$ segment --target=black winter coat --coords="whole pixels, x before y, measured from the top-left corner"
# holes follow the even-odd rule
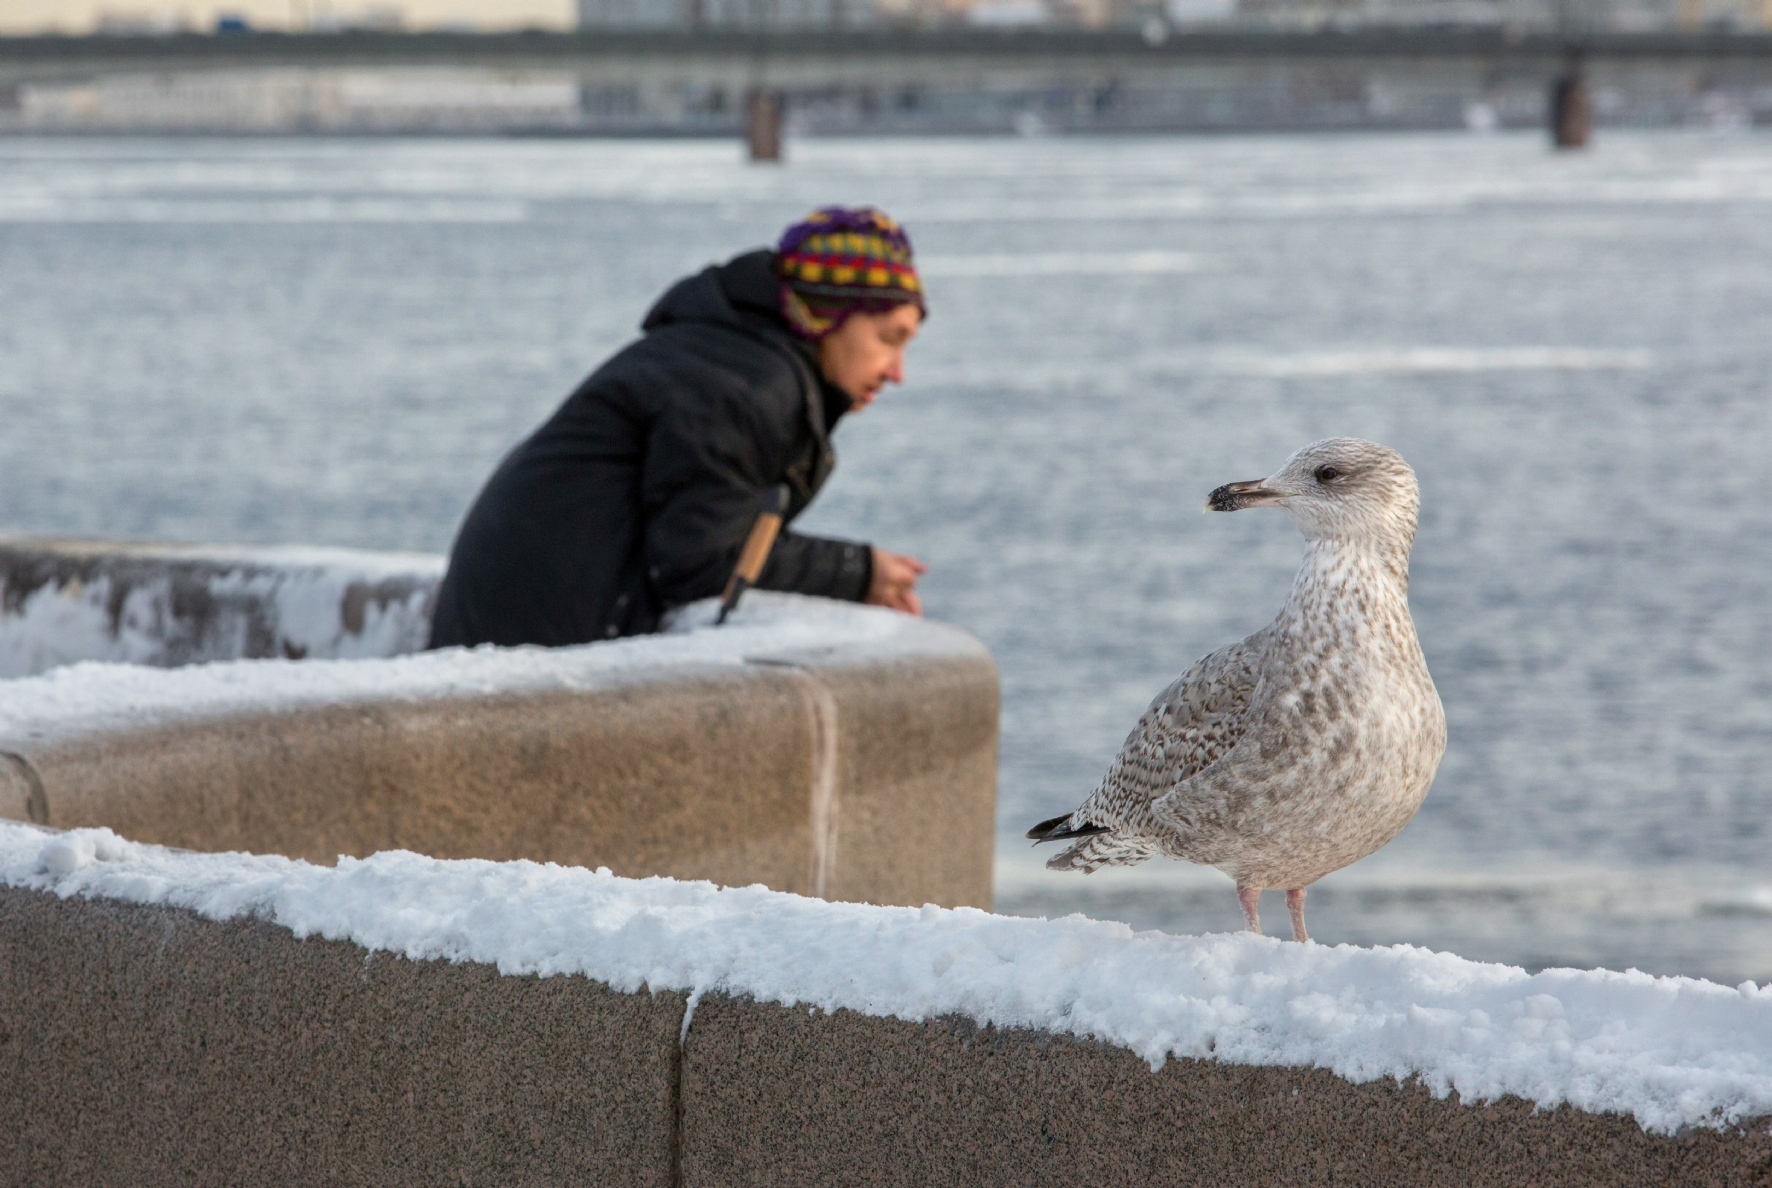
[[[805,509],[836,465],[828,431],[849,404],[847,396],[820,378],[811,351],[787,332],[767,251],[756,251],[678,282],[648,313],[641,338],[596,370],[544,425],[506,458],[484,487],[462,524],[438,598],[430,642],[432,648],[480,643],[566,645],[653,631],[665,609],[721,593],[769,487],[785,481],[791,492],[788,521]],[[795,534],[784,528],[757,586],[853,600],[864,599],[871,576],[871,551],[867,545]]]

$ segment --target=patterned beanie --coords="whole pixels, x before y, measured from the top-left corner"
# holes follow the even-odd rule
[[[908,302],[927,312],[922,285],[914,265],[910,241],[898,223],[871,207],[824,207],[785,230],[775,253],[774,267],[781,284],[781,309],[795,335],[815,342],[837,329],[854,311],[882,312]]]

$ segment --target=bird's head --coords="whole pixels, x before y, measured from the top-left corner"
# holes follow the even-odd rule
[[[1398,453],[1386,446],[1356,438],[1329,438],[1301,448],[1274,474],[1264,479],[1229,483],[1210,492],[1206,510],[1229,512],[1251,507],[1274,506],[1282,508],[1308,539],[1378,540],[1401,545],[1406,552],[1413,541],[1419,507],[1419,491],[1414,472]]]

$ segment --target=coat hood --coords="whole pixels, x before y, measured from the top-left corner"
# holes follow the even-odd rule
[[[791,334],[785,317],[781,312],[780,283],[772,268],[773,251],[759,249],[739,255],[722,265],[712,265],[677,282],[659,298],[643,320],[642,331],[649,332],[668,326],[693,323],[722,325],[764,337],[796,352],[808,365],[819,386],[817,427],[821,436],[828,433],[851,407],[850,397],[821,377],[815,349]]]
[[[677,282],[655,303],[642,322],[642,330],[648,332],[669,325],[694,322],[711,323],[747,329],[770,329],[788,335],[788,326],[780,310],[779,284],[770,267],[772,253],[763,248],[737,256],[724,264],[710,266]]]

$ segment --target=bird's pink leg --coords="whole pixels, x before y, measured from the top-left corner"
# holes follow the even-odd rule
[[[1238,885],[1237,893],[1248,930],[1257,933],[1262,932],[1259,917],[1259,900],[1262,888]]]
[[[1305,888],[1297,888],[1286,891],[1286,902],[1291,917],[1294,939],[1297,943],[1308,941],[1304,917]]]

